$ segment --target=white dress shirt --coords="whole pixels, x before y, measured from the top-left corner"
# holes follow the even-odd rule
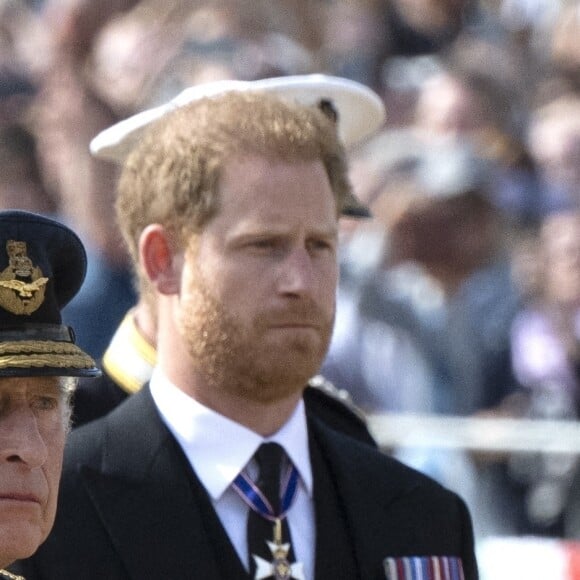
[[[250,471],[255,469],[253,455],[262,443],[270,441],[280,444],[297,469],[300,477],[296,498],[287,516],[295,555],[298,562],[303,562],[305,579],[311,579],[314,575],[314,556],[315,534],[312,475],[304,401],[300,401],[292,415],[279,431],[266,439],[260,435],[201,404],[171,383],[158,366],[154,371],[150,383],[151,394],[163,420],[180,445],[197,476],[206,489],[224,528],[243,563],[249,569],[246,529],[248,507],[231,485],[239,473],[249,464]]]

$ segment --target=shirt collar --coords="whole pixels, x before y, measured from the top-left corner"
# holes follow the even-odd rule
[[[154,371],[150,384],[151,393],[164,422],[180,444],[196,474],[214,500],[218,500],[240,472],[248,463],[261,443],[271,441],[279,443],[285,450],[288,456],[298,470],[303,485],[310,498],[312,494],[312,473],[310,459],[306,418],[304,403],[302,398],[291,416],[278,432],[266,438],[205,406],[183,392],[168,379],[158,366]]]

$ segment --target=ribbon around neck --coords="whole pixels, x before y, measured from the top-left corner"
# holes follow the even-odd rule
[[[298,471],[294,465],[290,465],[282,479],[281,510],[280,514],[275,513],[269,501],[248,475],[245,470],[240,472],[232,484],[233,487],[248,506],[267,520],[274,522],[278,519],[283,520],[294,501],[297,493],[299,476]]]

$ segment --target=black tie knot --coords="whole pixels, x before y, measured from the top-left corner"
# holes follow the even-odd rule
[[[279,444],[270,442],[262,444],[255,453],[255,458],[259,468],[259,474],[256,484],[270,503],[275,514],[278,515],[280,511],[280,486],[282,466],[285,454],[284,450]]]

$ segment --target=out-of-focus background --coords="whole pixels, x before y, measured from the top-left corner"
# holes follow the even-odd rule
[[[439,417],[442,430],[447,417],[475,418],[482,440],[498,419],[514,418],[519,447],[462,445],[461,432],[448,422],[450,444],[437,445],[426,436],[421,444],[386,443],[385,449],[463,494],[472,510],[483,579],[580,579],[580,465],[574,448],[551,451],[535,443],[525,426],[530,418],[550,422],[549,439],[563,438],[557,426],[576,424],[580,407],[580,2],[574,0],[4,0],[0,0],[0,209],[20,208],[57,216],[78,231],[89,250],[89,275],[82,294],[66,309],[66,321],[76,326],[79,344],[99,359],[122,317],[135,300],[129,265],[115,224],[113,207],[118,166],[91,158],[87,144],[96,133],[121,118],[168,100],[188,85],[225,78],[245,79],[322,72],[352,78],[372,87],[385,101],[389,118],[382,132],[352,152],[352,180],[358,195],[372,207],[372,220],[345,221],[341,233],[341,269],[336,330],[322,373],[370,415],[415,416],[417,432],[423,417]]]

